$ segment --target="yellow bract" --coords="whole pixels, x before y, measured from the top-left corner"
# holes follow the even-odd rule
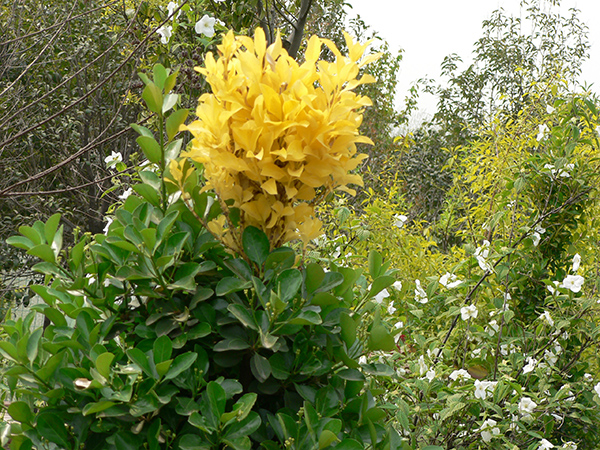
[[[216,60],[211,53],[207,54],[205,67],[196,69],[205,76],[213,93],[201,95],[196,114],[199,119],[181,128],[189,130],[194,136],[191,147],[181,155],[203,164],[208,188],[214,189],[221,201],[233,201],[233,207],[240,209],[240,228],[254,226],[265,231],[274,249],[297,237],[306,242],[321,234],[321,223],[315,216],[314,205],[328,193],[337,189],[354,193],[349,184],[363,185],[361,177],[350,173],[367,155],[357,154],[356,143],[373,143],[367,138],[359,135],[358,130],[362,120],[360,109],[371,104],[369,99],[352,92],[355,87],[374,80],[369,76],[357,77],[362,66],[378,56],[373,54],[362,59],[366,46],[355,43],[346,35],[349,57],[344,57],[332,42],[313,36],[308,42],[304,63],[299,64],[287,54],[279,38],[267,48],[264,32],[259,27],[254,38],[234,36],[230,31],[218,48],[220,57]],[[234,238],[231,224],[226,228],[222,222],[209,227],[230,247],[239,251],[239,239]],[[323,43],[336,55],[335,63],[318,60]]]

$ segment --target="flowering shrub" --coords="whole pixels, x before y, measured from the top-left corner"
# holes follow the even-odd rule
[[[177,75],[157,64],[152,77],[141,76],[146,86],[142,96],[158,129],[137,125],[138,142],[151,167],[139,172],[140,180],[109,220],[104,234],[82,236],[71,249],[63,249],[59,214],[20,229],[22,235],[10,238],[8,242],[42,261],[33,268],[45,276],[45,282],[31,287],[43,300],[25,319],[9,320],[2,327],[8,338],[0,343],[0,353],[8,363],[1,376],[12,401],[6,410],[12,421],[1,425],[0,443],[14,450],[39,449],[221,449],[248,450],[261,446],[268,449],[397,449],[402,444],[394,428],[389,425],[364,374],[379,379],[393,373],[386,364],[358,362],[367,347],[371,351],[390,350],[395,346],[389,328],[377,313],[374,317],[360,314],[377,302],[372,300],[397,280],[381,264],[381,256],[372,252],[369,270],[372,285],[365,290],[362,269],[332,266],[324,270],[319,264],[300,262],[296,253],[241,217],[235,224],[228,204],[214,200],[218,195],[201,185],[198,173],[185,158],[174,164],[183,143],[177,136],[188,111],[178,108],[178,95],[173,92]],[[356,140],[354,122],[361,122],[352,102],[334,111],[315,94],[306,118],[324,108],[320,116],[337,114],[341,124],[331,118],[326,122],[328,143],[337,149],[337,136],[349,146]],[[238,233],[240,246],[234,255],[203,226],[224,213],[228,215],[230,233]],[[242,40],[276,65],[287,60],[277,44],[267,54],[258,32],[255,40]],[[363,47],[353,46],[350,59],[335,67],[353,72]],[[311,188],[330,190],[351,179],[341,176]],[[340,91],[321,77],[324,92],[337,92],[342,99],[352,99],[354,94]],[[30,326],[37,311],[50,321],[44,329]],[[256,87],[254,79],[241,77],[237,86],[243,92]],[[243,133],[243,124],[225,120],[231,134]],[[167,173],[182,186],[183,194],[164,178]],[[300,66],[288,66],[289,71],[305,73]],[[307,131],[298,124],[295,131],[305,137]],[[311,58],[319,51],[313,39]],[[223,45],[237,46],[232,36]],[[313,148],[299,147],[296,155]],[[213,177],[212,187],[222,187]],[[284,135],[294,142],[292,131]],[[272,228],[286,229],[276,222]],[[287,223],[284,214],[276,218]]]
[[[202,164],[207,182],[206,189],[214,188],[225,214],[207,226],[232,249],[239,251],[242,247],[240,230],[252,225],[266,232],[273,249],[299,237],[305,242],[320,235],[320,222],[314,215],[314,205],[334,190],[352,191],[347,184],[362,184],[360,176],[347,173],[356,168],[364,156],[356,153],[356,142],[371,142],[358,134],[360,116],[359,109],[371,103],[351,91],[361,84],[372,80],[368,77],[357,79],[361,67],[377,56],[362,58],[366,46],[355,43],[346,35],[350,57],[343,57],[332,43],[313,36],[307,46],[304,63],[300,65],[286,54],[279,39],[267,49],[263,30],[257,29],[254,39],[227,34],[219,48],[220,57],[216,61],[210,53],[206,56],[206,67],[198,70],[207,77],[213,92],[201,96],[196,113],[199,119],[185,127],[194,135],[191,148],[181,155]],[[338,58],[333,64],[318,60],[324,42]],[[181,161],[173,161],[171,173],[182,174],[174,181],[181,187],[185,186]],[[236,227],[229,211],[230,206],[238,210],[240,228]]]

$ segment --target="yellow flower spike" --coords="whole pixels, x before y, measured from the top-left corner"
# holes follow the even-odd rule
[[[197,69],[206,77],[213,93],[201,96],[197,110],[197,120],[184,127],[194,135],[190,148],[181,155],[203,164],[208,187],[213,188],[222,201],[233,201],[233,206],[240,210],[240,229],[216,229],[226,221],[209,223],[209,229],[234,251],[240,251],[241,233],[245,227],[252,225],[262,229],[268,236],[274,249],[291,240],[300,238],[305,242],[320,234],[321,222],[314,217],[314,202],[333,190],[353,191],[347,184],[363,185],[360,176],[347,173],[355,169],[366,156],[357,153],[356,143],[371,142],[357,133],[362,117],[360,111],[371,102],[368,98],[356,95],[351,89],[373,80],[368,75],[358,79],[360,67],[375,58],[371,56],[363,57],[368,44],[355,43],[346,35],[349,57],[344,57],[332,42],[314,37],[309,38],[304,62],[300,65],[286,53],[279,37],[268,48],[263,30],[258,28],[254,37],[236,37],[230,31],[218,47],[218,60],[208,53],[204,68]],[[318,60],[324,43],[338,58],[332,63]]]

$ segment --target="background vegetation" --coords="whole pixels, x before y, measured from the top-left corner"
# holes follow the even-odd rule
[[[3,393],[13,425],[3,424],[2,445],[12,448],[248,448],[516,449],[598,449],[600,390],[598,350],[598,156],[600,128],[599,99],[576,83],[589,49],[585,25],[574,10],[566,17],[544,10],[542,0],[522,3],[533,33],[524,35],[521,21],[497,10],[483,25],[473,63],[464,70],[457,54],[442,61],[443,81],[424,80],[400,112],[392,109],[401,54],[392,51],[359,19],[348,20],[344,1],[288,1],[88,2],[40,4],[31,0],[1,6],[0,79],[0,262],[0,283],[4,308],[26,303],[34,293],[45,301],[34,309],[47,319],[43,330],[30,327],[34,312],[24,319],[5,318],[0,352],[5,362]],[[205,65],[206,52],[216,52],[226,29],[250,36],[258,26],[272,43],[280,29],[284,47],[302,64],[309,35],[330,39],[344,55],[351,51],[341,32],[344,28],[359,40],[375,39],[368,52],[383,54],[361,71],[377,80],[355,89],[374,103],[364,111],[361,130],[375,145],[358,144],[358,151],[369,155],[355,171],[365,181],[355,196],[324,192],[317,211],[325,233],[308,244],[275,245],[258,228],[244,227],[244,217],[199,188],[204,181],[201,164],[188,162],[179,168],[197,173],[179,184],[184,193],[180,198],[167,165],[192,138],[176,129],[210,86],[192,67]],[[439,95],[438,111],[430,121],[401,134],[417,104],[419,88]],[[204,226],[221,215],[244,236],[235,256]],[[333,63],[336,53],[324,45],[319,57]]]

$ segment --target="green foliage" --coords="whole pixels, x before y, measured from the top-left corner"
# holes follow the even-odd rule
[[[0,343],[0,353],[9,363],[2,375],[12,400],[8,411],[13,423],[4,425],[3,445],[11,438],[11,449],[79,448],[102,449],[246,449],[261,447],[269,449],[398,448],[399,439],[376,400],[376,393],[365,379],[388,377],[392,370],[384,364],[358,364],[366,344],[370,350],[389,350],[395,344],[387,326],[369,299],[394,281],[379,264],[372,270],[373,288],[365,291],[362,270],[330,265],[328,272],[316,263],[298,265],[296,252],[286,247],[271,250],[265,233],[250,226],[243,231],[243,255],[230,255],[198,221],[198,213],[215,216],[219,211],[206,206],[214,194],[195,189],[192,200],[196,206],[188,209],[183,199],[170,196],[162,179],[173,143],[168,122],[185,116],[169,110],[169,72],[157,65],[152,80],[144,76],[146,104],[156,115],[158,134],[138,125],[142,150],[156,165],[139,173],[140,183],[116,211],[104,234],[82,237],[70,249],[62,249],[63,231],[58,214],[20,229],[21,235],[10,238],[9,243],[42,260],[33,269],[44,275],[44,282],[31,287],[43,300],[25,319],[7,320],[2,327],[8,338]],[[49,323],[43,328],[30,327],[35,313],[43,314]]]

